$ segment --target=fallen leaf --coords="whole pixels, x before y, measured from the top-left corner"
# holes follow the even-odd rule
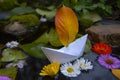
[[[112,73],[119,79],[120,79],[120,69],[111,69]]]
[[[55,22],[56,30],[59,36],[59,38],[61,42],[64,46],[68,46],[69,44],[70,43],[74,40],[78,32],[78,27],[79,23],[78,25],[78,20],[77,16],[76,16],[74,11],[70,8],[63,5],[57,12],[55,16]]]

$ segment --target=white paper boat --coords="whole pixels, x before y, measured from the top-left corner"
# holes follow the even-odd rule
[[[60,49],[54,49],[45,47],[41,47],[42,50],[51,63],[56,62],[60,62],[61,64],[64,63],[71,61],[78,58],[83,55],[84,49],[86,45],[86,42],[88,34],[87,34],[83,36],[82,37],[77,39],[73,42],[68,45],[68,47],[64,47]]]

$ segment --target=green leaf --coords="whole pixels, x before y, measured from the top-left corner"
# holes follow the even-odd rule
[[[105,11],[110,14],[112,13],[112,7],[111,6],[107,6],[106,4],[106,8]]]
[[[39,15],[44,16],[49,19],[53,18],[54,17],[56,13],[56,9],[50,10],[52,11],[39,9],[37,7],[36,11]]]
[[[84,20],[89,20],[93,22],[96,22],[102,19],[97,13],[91,13],[93,12],[89,13],[91,12],[87,13],[86,13],[81,16],[81,20],[84,19],[82,20],[86,19]]]
[[[85,52],[84,50],[85,54],[87,54],[93,52],[91,51],[92,45],[89,39],[87,39],[86,45],[85,48]]]
[[[33,9],[30,7],[17,7],[13,9],[7,17],[8,18],[12,17],[13,16],[25,14],[30,13],[34,13],[35,12],[34,9]]]
[[[3,76],[7,76],[11,78],[11,80],[15,80],[17,73],[17,68],[15,67],[12,67],[8,68],[4,68],[0,69],[0,75]]]
[[[15,59],[15,57],[11,55],[7,55],[9,56],[3,56],[1,59],[2,62],[7,62],[16,60]]]
[[[1,58],[0,59],[0,68],[2,64]]]
[[[26,4],[28,3],[24,2],[20,4],[20,7],[26,7],[28,5]]]
[[[98,7],[104,10],[105,10],[105,5],[102,3],[98,3]]]
[[[45,59],[46,58],[44,54],[41,49],[42,46],[45,46],[45,44],[37,43],[29,43],[31,44],[26,44],[19,46],[31,56],[36,57],[34,58]]]
[[[117,2],[117,7],[120,8],[120,0],[117,0],[116,4]]]
[[[47,7],[48,10],[52,10],[55,9],[55,6],[51,6]]]
[[[22,51],[17,49],[13,49],[7,48],[8,49],[4,49],[2,53],[2,56],[1,61],[3,62],[16,61],[23,59],[25,59],[27,57]]]
[[[93,21],[88,19],[82,18],[80,18],[80,22],[83,26],[88,27],[90,27],[93,23]]]
[[[105,3],[106,0],[100,0],[101,3]]]
[[[93,4],[90,6],[88,6],[88,10],[89,9],[93,11],[97,8],[98,8],[98,5],[97,4]]]
[[[0,11],[3,11],[10,10],[16,6],[19,5],[18,0],[1,0],[3,1],[0,0]]]
[[[49,34],[49,41],[52,46],[58,47],[63,46],[59,39],[57,32],[56,33],[55,29],[51,28]]]
[[[74,8],[76,11],[80,11],[84,9],[85,9],[85,5],[78,5],[74,6]]]
[[[34,43],[43,43],[47,44],[49,41],[49,37],[47,32],[46,32],[42,34],[39,38],[34,41]]]

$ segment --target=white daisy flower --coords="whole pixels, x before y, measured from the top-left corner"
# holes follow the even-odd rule
[[[6,45],[6,47],[10,48],[14,48],[18,46],[20,44],[16,41],[10,41],[12,42],[7,42]]]
[[[6,65],[6,68],[13,67],[17,66],[18,68],[22,68],[27,64],[25,60],[21,60],[16,63],[12,62],[14,63],[10,63]]]
[[[82,71],[83,70],[93,69],[93,66],[90,61],[83,59],[85,58],[79,58],[81,59],[77,59],[74,64],[74,65],[78,66],[76,65],[79,65],[79,67]]]
[[[46,22],[47,20],[47,18],[41,17],[40,20],[42,22]]]
[[[77,77],[81,72],[77,66],[73,65],[70,63],[66,63],[62,65],[61,65],[60,69],[61,73],[62,73],[66,76],[71,77]]]

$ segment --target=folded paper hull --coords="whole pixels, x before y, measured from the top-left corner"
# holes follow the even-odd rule
[[[73,42],[68,45],[68,47],[64,47],[60,49],[55,49],[43,47],[41,47],[42,50],[51,63],[56,62],[60,62],[61,64],[64,63],[71,61],[78,58],[83,55],[84,50],[86,43],[87,37],[88,35],[87,34],[83,36],[82,37],[77,39]]]

